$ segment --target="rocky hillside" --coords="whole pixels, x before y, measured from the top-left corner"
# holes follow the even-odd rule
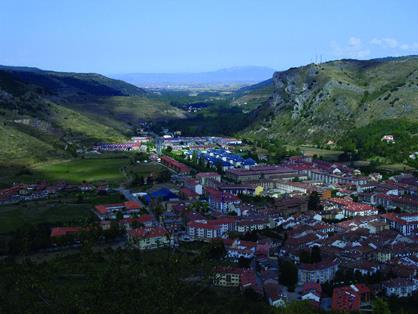
[[[336,141],[351,129],[364,126],[374,121],[398,118],[404,118],[408,120],[418,120],[418,56],[378,59],[361,61],[357,60],[345,60],[335,61],[319,64],[312,64],[275,73],[272,80],[272,91],[267,100],[261,101],[259,105],[251,114],[254,121],[244,132],[245,136],[252,138],[282,138],[289,142],[300,143]],[[261,91],[266,100],[266,85],[268,90],[268,84],[266,83],[254,89],[236,99],[234,103],[239,103],[246,98],[252,97]]]

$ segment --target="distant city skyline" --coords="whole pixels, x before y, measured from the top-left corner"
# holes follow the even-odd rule
[[[131,0],[119,1],[77,0],[69,1],[1,0],[0,5],[0,65],[31,66],[55,71],[96,72],[106,74],[204,72],[239,66],[263,66],[281,70],[310,63],[345,58],[367,59],[380,57],[418,54],[418,2],[411,0],[399,0],[333,1],[329,0],[307,1],[224,1],[135,1]]]

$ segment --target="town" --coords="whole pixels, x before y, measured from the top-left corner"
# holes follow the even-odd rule
[[[209,245],[220,249],[219,258],[210,272],[210,284],[215,288],[239,289],[243,293],[251,292],[275,307],[282,307],[291,302],[307,301],[315,310],[352,311],[371,311],[373,300],[377,298],[406,298],[415,296],[418,289],[418,253],[417,246],[418,224],[418,179],[411,174],[403,173],[384,178],[380,173],[364,174],[344,163],[327,161],[303,155],[289,156],[277,164],[269,164],[238,153],[243,141],[233,138],[164,136],[160,137],[142,136],[120,144],[98,144],[92,148],[97,152],[139,151],[146,156],[143,165],[157,164],[167,169],[171,175],[165,181],[148,190],[145,183],[138,187],[111,187],[105,183],[98,185],[87,182],[77,185],[60,182],[50,183],[16,184],[0,191],[0,205],[28,202],[45,198],[59,198],[62,193],[118,194],[121,202],[92,204],[90,208],[96,219],[87,225],[68,224],[51,227],[49,250],[64,250],[80,246],[86,233],[99,231],[102,236],[114,235],[120,247],[132,250],[165,250],[174,251]]]

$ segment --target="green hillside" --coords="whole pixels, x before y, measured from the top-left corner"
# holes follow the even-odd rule
[[[160,119],[179,119],[184,117],[183,111],[170,105],[168,102],[150,98],[144,90],[122,81],[114,80],[98,74],[85,74],[45,71],[34,68],[0,66],[0,141],[5,143],[0,151],[0,165],[14,164],[25,165],[50,160],[65,159],[75,156],[77,150],[87,148],[96,142],[119,142],[127,140],[133,133],[134,128],[137,123],[143,121],[152,121]]]
[[[418,57],[409,57],[378,59],[361,61],[357,60],[346,60],[334,61],[321,64],[312,64],[275,73],[272,80],[272,92],[268,97],[264,94],[262,99],[268,99],[260,106],[251,113],[253,123],[243,132],[244,136],[250,138],[283,139],[287,142],[299,144],[306,143],[325,143],[329,141],[337,141],[351,129],[364,126],[372,122],[398,118],[409,120],[418,120]],[[250,91],[249,94],[256,94],[257,88]],[[266,86],[257,89],[262,93]]]
[[[268,80],[264,81],[254,85],[244,87],[235,92],[234,98],[231,104],[238,107],[242,108],[244,112],[248,112],[257,108],[262,105],[267,101],[268,101],[274,91],[273,87],[273,83],[272,78]]]

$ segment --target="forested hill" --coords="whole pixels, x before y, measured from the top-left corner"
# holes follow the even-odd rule
[[[70,96],[136,96],[145,94],[144,90],[123,81],[111,79],[100,74],[88,73],[75,73],[47,71],[41,70],[37,68],[23,67],[16,67],[0,66],[0,71],[2,87],[8,87],[4,85],[9,80],[14,81],[8,86],[13,88],[14,83],[19,82],[31,86],[39,92],[49,95],[56,95],[61,97]],[[12,89],[15,93],[20,90]]]

